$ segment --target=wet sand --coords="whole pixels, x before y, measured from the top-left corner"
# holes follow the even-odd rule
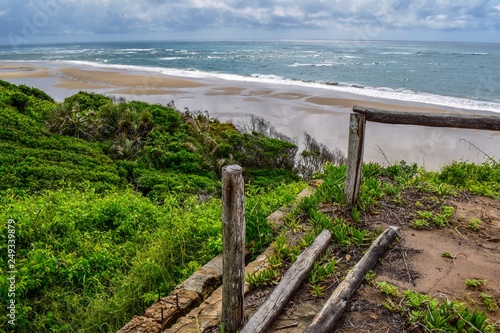
[[[166,103],[173,100],[178,109],[208,110],[212,117],[235,122],[244,121],[249,113],[261,116],[273,123],[278,130],[300,142],[305,131],[329,147],[337,147],[346,153],[349,117],[353,104],[390,110],[449,113],[482,113],[427,104],[378,99],[319,88],[237,81],[209,78],[184,78],[169,76],[154,72],[141,72],[52,63],[13,63],[1,62],[0,67],[0,79],[17,84],[22,83],[42,89],[60,101],[82,89],[133,100],[141,100],[152,103]],[[500,157],[500,138],[498,132],[445,128],[367,123],[364,160],[387,164],[402,160],[435,170],[454,160],[468,160],[479,163],[485,160],[483,155],[469,145],[469,141],[490,155]]]

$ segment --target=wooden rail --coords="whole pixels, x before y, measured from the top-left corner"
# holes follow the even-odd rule
[[[399,124],[425,126],[438,127],[447,127],[471,129],[485,130],[500,131],[500,117],[496,116],[457,114],[448,113],[414,112],[393,111],[359,106],[353,106],[353,112],[360,114],[364,114],[367,121],[392,124]]]
[[[353,106],[353,112],[350,117],[346,183],[345,188],[345,197],[348,204],[354,204],[358,199],[361,180],[361,172],[363,160],[364,142],[366,121],[391,124],[398,124],[424,126],[439,127],[448,127],[468,129],[500,131],[500,116],[474,115],[443,113],[433,113],[393,111],[359,106]]]

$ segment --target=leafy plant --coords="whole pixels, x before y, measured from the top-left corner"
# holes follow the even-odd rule
[[[337,261],[334,259],[326,263],[322,264],[320,264],[317,260],[314,264],[313,268],[309,274],[309,282],[314,285],[325,281],[329,278],[330,278],[332,274],[335,270]]]
[[[488,280],[482,279],[467,279],[465,283],[465,286],[468,288],[472,289],[476,289],[486,285],[487,281]]]
[[[411,308],[418,308],[430,302],[433,299],[429,296],[409,289],[404,291],[404,301],[405,305]]]
[[[371,238],[372,240],[372,235],[366,230],[362,230],[358,228],[354,227],[351,227],[350,230],[352,242],[358,246],[361,246],[365,245],[370,242]]]
[[[268,263],[271,268],[276,270],[277,269],[278,269],[283,265],[282,258],[276,255],[270,255],[268,258]]]
[[[481,220],[477,218],[474,218],[470,220],[468,224],[468,227],[474,231],[479,231],[481,226],[482,222]]]
[[[485,293],[480,293],[480,296],[484,305],[486,308],[487,309],[492,312],[496,311],[499,308],[497,304],[490,295],[489,295]]]
[[[354,224],[355,223],[359,223],[361,219],[361,213],[358,209],[354,208],[353,208],[351,212]]]
[[[430,226],[428,221],[424,219],[416,219],[416,220],[412,222],[412,227],[414,227],[416,229],[425,229],[430,227],[428,226]]]
[[[371,271],[368,271],[364,278],[369,284],[373,284],[374,280],[376,276],[376,274],[373,270],[369,270]]]
[[[246,275],[245,280],[250,284],[255,287],[259,287],[269,285],[275,285],[279,282],[277,282],[277,278],[279,277],[279,273],[277,270],[270,268],[265,268],[263,270],[249,274]]]
[[[310,287],[310,294],[315,297],[324,297],[325,295],[325,286],[319,283],[315,283],[317,284],[311,284]]]
[[[278,235],[272,243],[272,245],[277,256],[283,260],[289,260],[292,252],[289,244],[288,243],[285,235],[281,234],[282,235]]]
[[[443,252],[441,255],[441,257],[450,259],[454,260],[456,258],[448,252]]]
[[[317,233],[315,229],[312,229],[304,234],[300,239],[300,243],[301,247],[305,248],[311,245],[315,240],[317,236]]]
[[[434,307],[430,305],[428,309],[424,314],[424,322],[427,328],[433,331],[456,332],[482,332],[487,333],[495,331],[495,328],[487,322],[487,318],[484,312],[479,313],[476,309],[473,312],[469,312],[468,307],[452,302],[446,302]]]
[[[433,217],[433,220],[437,226],[441,228],[448,224],[449,220],[454,213],[454,207],[445,205],[441,207],[441,213]]]
[[[394,297],[398,297],[400,293],[398,287],[390,284],[384,281],[380,281],[382,282],[377,282],[376,285],[380,292],[386,295],[392,296]]]

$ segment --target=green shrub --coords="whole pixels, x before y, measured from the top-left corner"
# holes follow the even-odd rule
[[[62,104],[69,105],[78,105],[80,110],[85,111],[97,111],[101,107],[107,104],[111,104],[112,102],[111,98],[98,93],[81,91],[76,94],[66,98]]]
[[[492,161],[481,164],[477,164],[466,162],[454,162],[444,167],[439,174],[439,180],[441,181],[475,193],[500,198],[500,164]]]

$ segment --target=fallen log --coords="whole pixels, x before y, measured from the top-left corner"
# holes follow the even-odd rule
[[[322,333],[331,332],[333,328],[344,312],[348,302],[352,295],[364,278],[367,272],[375,265],[378,260],[386,251],[394,239],[398,230],[398,227],[389,227],[386,231],[379,236],[372,244],[363,257],[347,275],[334,291],[319,313],[318,313],[304,333]]]
[[[278,285],[268,297],[258,310],[250,319],[240,332],[241,333],[265,332],[279,314],[283,308],[288,302],[293,294],[300,285],[310,271],[319,255],[325,251],[331,239],[331,233],[327,230],[323,230],[314,242],[314,243],[301,253],[294,264],[289,268]]]

